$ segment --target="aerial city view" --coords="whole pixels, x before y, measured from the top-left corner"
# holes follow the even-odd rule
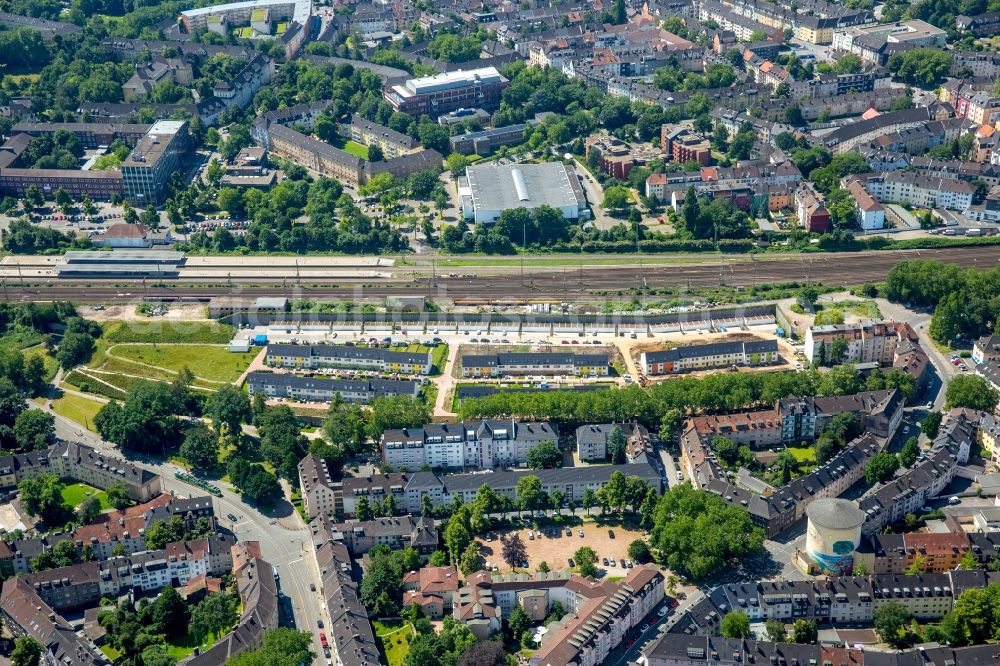
[[[1000,666],[1000,0],[0,0],[0,666]]]

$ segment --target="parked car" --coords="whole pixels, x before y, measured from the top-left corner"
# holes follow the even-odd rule
[[[613,531],[614,530],[609,529],[608,531],[608,535],[609,539],[615,539],[615,535]]]

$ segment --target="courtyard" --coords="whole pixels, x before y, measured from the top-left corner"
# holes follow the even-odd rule
[[[501,572],[511,570],[503,560],[500,538],[516,532],[524,543],[527,556],[529,571],[536,571],[540,563],[544,561],[552,571],[569,570],[569,560],[579,548],[585,545],[594,549],[598,557],[597,567],[608,577],[622,577],[628,572],[621,565],[621,559],[628,559],[627,549],[631,542],[645,537],[645,533],[634,527],[623,527],[618,518],[602,518],[596,515],[582,521],[578,516],[557,516],[538,520],[538,530],[531,528],[535,538],[529,537],[529,528],[505,529],[490,533],[491,541],[487,541],[485,537],[477,537],[481,553],[488,566],[497,566]],[[603,558],[609,558],[608,566],[603,565]],[[609,563],[612,558],[616,561],[613,566]],[[571,530],[572,535],[567,534],[567,529]]]

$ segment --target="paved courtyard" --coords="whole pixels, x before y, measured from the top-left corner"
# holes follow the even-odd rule
[[[496,532],[492,542],[486,542],[483,537],[477,538],[484,558],[489,565],[496,565],[502,572],[511,570],[502,559],[502,545],[496,537],[517,531],[525,545],[528,558],[528,571],[536,571],[540,562],[545,561],[552,571],[568,569],[568,561],[580,547],[587,545],[594,549],[598,556],[598,568],[606,571],[607,576],[623,576],[626,572],[620,565],[620,559],[628,559],[627,550],[630,543],[645,536],[641,531],[624,528],[616,524],[611,525],[586,522],[581,525],[577,523],[572,526],[572,536],[567,536],[565,527],[551,526],[542,528],[542,535],[529,540],[527,528]],[[604,567],[601,560],[605,557],[614,557],[616,565]],[[609,530],[614,534],[614,538],[609,537]],[[578,534],[582,528],[584,536]]]

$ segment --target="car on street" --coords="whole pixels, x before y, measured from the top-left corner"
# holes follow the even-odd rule
[[[322,628],[324,627],[323,623],[321,619],[317,619],[316,622],[317,628],[323,629]]]
[[[645,633],[650,627],[650,625],[648,624],[643,624],[640,630],[641,633]]]
[[[571,568],[575,566],[574,560],[572,558],[568,558],[568,566]]]
[[[657,614],[658,614],[659,617],[663,617],[667,614],[668,610],[668,607],[664,606],[665,607],[661,607]]]
[[[315,584],[314,583],[310,583],[309,586],[310,591],[315,592],[316,590]]]
[[[228,512],[227,517],[231,522],[237,522],[238,518],[233,514]]]

